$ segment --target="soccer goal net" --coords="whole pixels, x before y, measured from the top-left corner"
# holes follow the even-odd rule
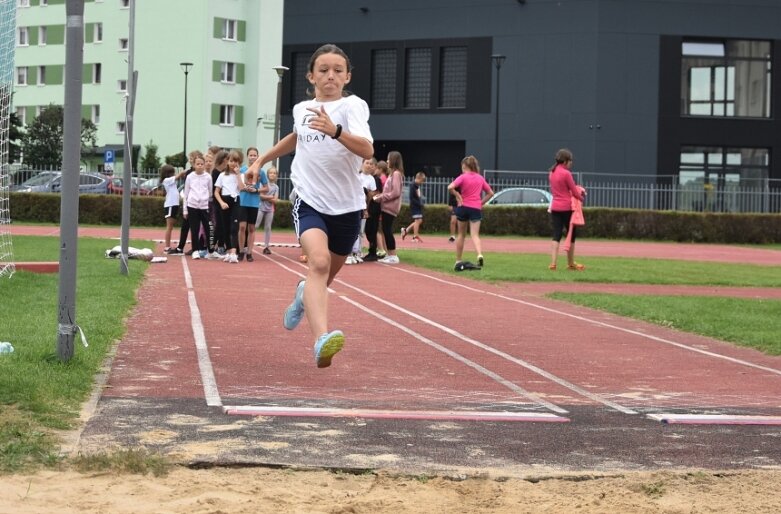
[[[9,141],[9,125],[12,90],[13,92],[16,15],[16,8],[17,0],[0,0],[0,277],[12,275],[15,270],[13,256],[13,251],[9,225],[10,221],[9,190],[10,184]]]

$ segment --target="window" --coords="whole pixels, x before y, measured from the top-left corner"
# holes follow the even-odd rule
[[[221,82],[228,83],[235,83],[236,79],[236,64],[231,62],[223,62],[221,68]]]
[[[100,63],[95,63],[94,65],[93,63],[92,78],[92,83],[95,84],[101,84],[102,64]]]
[[[129,42],[128,38],[120,38],[119,41],[119,50],[122,51],[127,51],[129,47]]]
[[[46,81],[46,66],[38,66],[38,85],[41,86],[45,85]]]
[[[408,109],[427,109],[430,107],[431,85],[431,48],[411,48],[407,50],[405,66],[405,74],[404,107]]]
[[[119,134],[124,134],[125,132],[125,122],[123,121],[119,121],[121,122],[117,122],[116,127],[116,132]]]
[[[466,108],[467,79],[467,47],[442,47],[440,53],[439,88],[439,107],[444,108]]]
[[[396,87],[397,53],[396,49],[381,49],[372,51],[371,84],[371,109],[396,109]]]
[[[230,105],[220,105],[220,113],[219,124],[227,126],[234,126],[234,106]]]
[[[118,81],[118,91],[123,93],[127,91],[127,80],[125,79],[121,79],[119,80]]]
[[[22,126],[26,126],[26,115],[27,111],[26,107],[17,107],[15,112],[18,119]]]
[[[29,46],[29,27],[19,27],[17,31],[17,46]]]
[[[237,20],[225,19],[223,26],[223,39],[233,41],[237,40]]]
[[[94,30],[94,42],[98,43],[103,41],[103,28],[102,23],[95,23]]]
[[[19,7],[30,7],[30,3],[29,0],[18,0],[17,5]]]
[[[27,78],[27,74],[28,70],[27,67],[17,67],[17,71],[16,75],[17,79],[17,85],[21,86],[22,85],[27,85],[28,83]]]
[[[98,125],[100,124],[100,105],[95,105],[91,106],[91,118],[90,118],[93,124]]]
[[[48,0],[40,0],[40,5],[43,6],[48,6]]]
[[[682,45],[682,115],[692,116],[769,118],[771,114],[771,46],[770,41],[726,40],[724,41],[684,41]]]
[[[47,43],[47,27],[45,26],[40,26],[38,29],[38,45],[41,46],[45,46]]]
[[[129,8],[129,0],[120,0],[120,7],[123,8]],[[124,133],[124,130],[123,131]]]
[[[306,74],[308,71],[308,64],[312,51],[309,52],[298,52],[293,55],[293,66],[292,70],[296,73],[291,73],[292,85],[292,96],[291,100],[293,104],[303,101],[309,97],[307,93],[311,85],[306,78]]]
[[[741,203],[747,196],[739,194],[739,188],[744,187],[761,189],[766,187],[769,174],[769,163],[770,153],[768,148],[740,148],[683,146],[680,153],[679,186],[680,184],[679,204],[681,209],[686,210],[729,212],[743,211]]]

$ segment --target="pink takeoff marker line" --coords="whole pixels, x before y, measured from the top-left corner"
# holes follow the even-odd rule
[[[306,408],[263,406],[223,406],[223,412],[229,415],[306,417],[339,417],[385,419],[457,420],[464,421],[502,421],[525,422],[569,422],[569,419],[548,413],[518,412],[451,411],[414,411],[392,410],[350,409]]]
[[[739,415],[710,415],[688,414],[675,414],[663,413],[661,414],[648,414],[649,418],[668,424],[700,424],[723,425],[781,425],[781,416],[761,416]]]

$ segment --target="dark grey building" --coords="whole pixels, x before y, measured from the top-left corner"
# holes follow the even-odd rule
[[[307,84],[305,76],[309,55],[321,43],[332,42],[346,49],[354,67],[350,89],[369,103],[377,158],[383,158],[391,148],[403,152],[408,174],[422,169],[433,175],[454,176],[460,172],[460,158],[473,153],[487,169],[522,170],[545,170],[559,147],[573,149],[577,171],[676,182],[720,185],[781,179],[781,89],[775,76],[781,69],[781,0],[341,0],[334,2],[297,0],[285,2],[283,62],[291,68],[283,94],[283,132],[290,130],[290,107],[303,97]],[[498,72],[492,55],[506,56]]]

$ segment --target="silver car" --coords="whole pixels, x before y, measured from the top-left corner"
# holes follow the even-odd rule
[[[553,196],[547,191],[541,189],[524,187],[514,187],[512,188],[507,188],[497,192],[485,205],[512,206],[524,206],[543,207],[547,208],[550,204]]]
[[[34,176],[14,188],[14,192],[61,192],[62,183],[62,172],[41,172]],[[79,194],[106,194],[108,190],[110,179],[102,174],[94,173],[79,173]]]

